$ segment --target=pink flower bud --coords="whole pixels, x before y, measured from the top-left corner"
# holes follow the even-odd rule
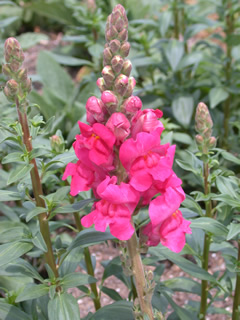
[[[109,119],[106,124],[106,127],[111,130],[114,134],[116,138],[116,141],[117,145],[123,142],[128,136],[130,132],[130,123],[124,114],[119,112],[120,113],[113,113]]]
[[[16,70],[17,61],[19,66],[20,67],[24,59],[24,55],[19,42],[14,38],[12,36],[5,41],[4,48],[4,53],[6,62],[12,63],[13,60],[16,60],[14,64],[13,69],[11,66],[11,71]]]
[[[208,146],[209,144],[209,148],[215,148],[216,146],[216,142],[217,142],[215,137],[213,136],[209,139]]]
[[[107,89],[105,83],[104,79],[101,77],[102,78],[98,78],[98,81],[97,79],[96,83],[101,92],[105,91]]]
[[[9,62],[9,66],[13,73],[16,73],[18,71],[22,64],[23,63],[15,59],[12,59],[10,63]]]
[[[21,83],[23,80],[23,82],[27,81],[27,70],[22,68],[22,69],[19,70],[17,74],[17,77]]]
[[[118,100],[117,98],[112,91],[108,90],[107,90],[102,93],[101,98],[102,101],[106,106],[109,113],[112,113],[116,111],[118,104]]]
[[[127,41],[128,37],[128,30],[127,29],[123,29],[119,34],[118,32],[118,36],[117,36],[120,41]]]
[[[150,109],[146,109],[142,111],[139,111],[137,115],[132,119],[132,130],[131,128],[132,134],[132,138],[136,138],[137,133],[141,132],[145,132],[150,133],[153,131],[157,131],[160,136],[164,129],[163,124],[158,119],[162,117],[163,114],[161,110],[155,109],[157,110]]]
[[[128,77],[122,74],[120,74],[115,81],[114,85],[115,89],[119,95],[124,96],[127,90],[128,86]]]
[[[103,102],[99,99],[97,99],[94,95],[87,100],[86,106],[87,116],[87,120],[90,124],[94,124],[96,122],[100,122],[98,123],[104,122],[105,114],[105,108]]]
[[[129,77],[132,69],[132,65],[130,61],[131,60],[128,60],[124,61],[122,69],[122,73],[127,76]]]
[[[109,47],[105,48],[103,53],[104,61],[108,64],[109,64],[112,58],[112,54],[111,51]]]
[[[11,79],[12,80],[7,81],[6,85],[4,89],[4,93],[6,96],[10,101],[15,101],[16,98],[19,90],[19,86],[17,82],[15,80]]]
[[[197,144],[202,145],[204,141],[203,137],[202,136],[198,134],[198,135],[195,136],[195,137]]]
[[[121,44],[119,40],[115,39],[111,41],[109,45],[112,52],[112,53],[116,53],[120,48]]]
[[[123,111],[127,115],[133,116],[134,115],[142,108],[142,104],[141,99],[137,96],[132,96],[125,100],[125,101],[122,107]]]
[[[129,79],[128,86],[127,90],[125,94],[125,97],[130,97],[132,95],[134,88],[136,84],[136,81],[134,77],[130,77]]]
[[[122,57],[120,55],[116,55],[116,57],[115,55],[111,61],[111,63],[113,70],[117,73],[119,73],[121,70],[124,62]]]
[[[32,83],[31,79],[27,78],[26,81],[25,81],[21,83],[22,91],[25,91],[25,93],[30,93],[32,87]]]
[[[113,71],[111,66],[108,65],[103,68],[102,73],[104,80],[107,86],[111,86],[115,78],[115,75]]]
[[[121,47],[120,49],[120,53],[123,57],[127,57],[129,55],[130,47],[130,43],[128,42],[124,42]]]
[[[116,28],[114,27],[116,26],[110,25],[108,31],[106,33],[106,40],[109,41],[110,41],[118,36],[118,32]]]

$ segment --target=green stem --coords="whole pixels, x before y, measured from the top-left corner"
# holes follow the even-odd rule
[[[175,39],[179,40],[179,17],[178,4],[178,0],[175,0],[173,5],[174,17],[174,35]]]
[[[239,320],[240,312],[239,313],[240,299],[240,273],[238,272],[237,271],[236,281],[236,285],[234,298],[233,303],[233,309],[232,320]],[[238,240],[238,262],[240,262],[240,240]]]
[[[147,291],[147,284],[144,272],[144,270],[141,258],[139,251],[139,247],[137,237],[135,231],[133,235],[127,242],[128,250],[131,262],[131,265],[136,286],[137,293],[141,310],[142,314],[146,314],[148,316],[149,320],[154,320],[154,317],[151,302],[151,296]]]
[[[85,262],[88,274],[94,277],[94,271],[93,267],[90,253],[89,248],[84,248],[84,254]],[[91,283],[90,286],[91,290],[94,295],[93,303],[94,301],[95,310],[97,310],[101,308],[100,297],[98,293],[97,287],[96,283]],[[83,230],[83,227],[80,220],[80,216],[78,212],[75,212],[74,215],[75,222],[78,230],[79,232]]]
[[[40,231],[43,237],[47,247],[47,252],[44,253],[44,257],[46,262],[51,268],[56,278],[59,276],[53,252],[51,240],[49,227],[48,220],[48,213],[40,213],[38,217],[40,227]],[[38,207],[42,207],[46,208],[45,202],[41,197],[43,194],[42,185],[40,179],[38,170],[35,159],[33,159],[29,162],[34,166],[30,172],[31,179],[32,183],[33,193]],[[20,109],[20,105],[18,99],[16,99],[16,105],[19,121],[22,127],[23,135],[23,141],[29,154],[32,150],[32,140],[30,135],[27,117],[26,110],[26,106],[24,106],[24,113]]]
[[[208,280],[202,280],[201,290],[201,294],[200,315],[200,319],[204,319],[205,320],[207,308],[208,285]],[[210,246],[211,242],[211,236],[206,233],[205,233],[203,254],[202,267],[204,270],[208,271],[209,253]],[[209,173],[209,168],[208,163],[204,163],[204,191],[205,195],[209,194],[211,191],[211,187],[208,181]],[[212,216],[211,200],[209,200],[205,202],[206,216],[207,217],[211,218]]]
[[[225,149],[228,149],[228,145],[229,127],[230,112],[231,102],[231,97],[229,96],[225,102],[224,105],[224,130],[223,145]],[[227,42],[226,41],[227,46],[227,50],[226,55],[227,59],[225,71],[226,85],[229,86],[231,78],[232,60],[232,45]],[[226,37],[229,38],[230,36],[234,31],[234,16],[230,13],[226,15]],[[227,9],[230,11],[232,5],[231,0],[229,0],[227,4]]]

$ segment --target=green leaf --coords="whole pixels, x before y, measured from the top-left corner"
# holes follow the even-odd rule
[[[172,12],[171,12],[167,10],[166,11],[162,11],[160,14],[160,32],[162,37],[164,37],[171,23],[172,19]]]
[[[2,301],[0,301],[0,319],[3,320],[32,320],[32,318],[27,314],[18,308],[14,306],[9,304]]]
[[[240,165],[240,159],[235,156],[232,154],[226,151],[222,151],[221,154],[223,158],[227,160],[236,164]]]
[[[37,71],[40,76],[45,87],[55,95],[67,103],[67,102],[71,95],[73,91],[73,84],[72,80],[68,74],[55,60],[47,51],[41,51],[38,56],[37,67]]]
[[[0,245],[0,266],[8,263],[13,261],[32,249],[33,245],[31,243],[21,242],[12,242],[6,244]]]
[[[166,292],[163,292],[164,297],[165,296],[169,303],[172,307],[176,313],[179,318],[179,319],[184,320],[192,320],[193,318],[190,312],[187,310],[178,306]]]
[[[29,174],[33,166],[32,164],[30,164],[26,165],[18,166],[17,168],[10,172],[10,174],[7,183],[8,185],[13,183],[14,182],[18,181],[23,178],[26,177],[27,174]]]
[[[192,276],[202,280],[207,280],[216,283],[216,279],[206,271],[198,266],[199,265],[195,264],[188,260],[164,247],[159,245],[158,247],[152,248],[149,249],[149,253],[153,254],[153,255],[161,258],[162,259],[167,259],[171,261],[178,266],[184,271]]]
[[[193,97],[189,96],[181,96],[183,97],[179,97],[173,100],[172,105],[173,114],[176,120],[185,127],[189,126],[189,124],[190,124],[193,112],[194,102]]]
[[[230,195],[221,194],[219,195],[212,196],[212,199],[215,200],[221,201],[224,202],[230,206],[234,208],[240,208],[240,199],[236,200],[229,196]]]
[[[60,64],[68,66],[81,66],[85,65],[89,66],[93,66],[92,62],[88,61],[90,60],[81,59],[70,56],[63,55],[57,54],[50,52],[49,51],[50,55],[54,58],[54,60]]]
[[[61,285],[62,285],[64,289],[72,288],[75,287],[91,283],[94,283],[98,281],[93,277],[89,275],[83,274],[78,272],[74,272],[64,276],[61,281]]]
[[[201,295],[201,284],[189,278],[183,277],[179,277],[181,278],[175,278],[164,281],[164,285],[168,288],[174,291],[186,292],[193,293],[199,295]]]
[[[36,1],[38,2],[33,1],[35,2],[30,2],[28,5],[28,9],[33,11],[37,13],[38,15],[42,15],[49,18],[53,19],[59,22],[64,24],[69,25],[75,24],[76,21],[73,16],[73,11],[69,8],[63,5],[64,4],[60,1],[50,1],[52,2],[48,3],[45,1]]]
[[[213,234],[213,235],[226,237],[228,233],[228,229],[221,223],[214,219],[213,219],[206,217],[203,217],[195,219],[191,222],[191,228],[195,228],[202,229],[209,232]]]
[[[232,239],[237,236],[240,232],[240,223],[238,223],[232,222],[229,226],[229,231],[227,235],[226,240],[228,241]]]
[[[5,220],[6,221],[1,221],[0,226],[0,241],[1,243],[5,242],[8,242],[16,240],[22,238],[28,229],[27,226],[20,222]]]
[[[15,261],[8,263],[7,267],[6,265],[5,268],[5,272],[7,272],[6,276],[7,275],[9,275],[16,274],[14,275],[21,274],[38,280],[41,282],[43,282],[43,278],[42,278],[34,267],[28,262],[27,261],[20,258]]]
[[[22,198],[19,193],[7,190],[0,190],[0,201],[14,201],[21,200]]]
[[[21,293],[17,296],[16,301],[17,303],[20,302],[28,300],[36,299],[49,293],[49,287],[45,284],[38,284],[40,285],[33,284],[29,284],[29,285],[25,287]]]
[[[118,301],[123,300],[123,299],[116,290],[103,286],[101,287],[101,291],[107,295],[112,299],[116,301]]]
[[[30,48],[34,46],[42,41],[48,41],[49,38],[48,37],[46,34],[33,32],[25,32],[27,33],[22,33],[21,35],[17,37],[17,39],[21,45],[22,49],[25,50]]]
[[[89,318],[89,320],[104,320],[108,319],[121,320],[134,320],[133,310],[133,306],[131,302],[125,301],[117,301],[112,304],[105,306],[100,309]]]
[[[20,152],[13,152],[9,154],[3,158],[2,162],[3,164],[17,162],[23,162],[21,158],[22,153]]]
[[[209,93],[210,107],[212,109],[216,107],[219,103],[226,100],[229,96],[229,94],[225,89],[220,87],[215,87],[217,88],[212,88]]]
[[[237,198],[238,196],[238,195],[235,190],[238,190],[238,185],[234,183],[233,182],[232,180],[226,177],[221,176],[217,176],[216,179],[216,184],[218,189],[222,194],[226,194],[234,198]]]
[[[55,298],[54,299],[49,301],[48,306],[48,315],[49,319],[54,320],[80,320],[79,307],[77,302],[75,298],[70,294],[66,293],[61,293],[63,294],[56,294]]]
[[[47,252],[48,251],[47,246],[42,235],[40,231],[39,230],[32,240],[32,242],[36,247],[45,252]]]
[[[174,39],[172,40],[170,40],[168,44],[165,46],[164,51],[166,57],[172,70],[175,71],[177,70],[178,65],[182,58],[184,53],[184,48],[183,43]]]
[[[49,209],[40,207],[36,207],[29,212],[28,213],[26,217],[26,222],[28,222],[34,217],[40,214],[49,211],[47,210]]]

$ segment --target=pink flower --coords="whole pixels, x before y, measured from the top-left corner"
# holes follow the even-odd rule
[[[109,226],[111,234],[121,240],[129,240],[134,232],[134,228],[131,222],[131,216],[133,212],[136,207],[139,200],[139,193],[133,188],[129,184],[121,183],[120,185],[116,185],[117,177],[113,176],[112,178],[108,177],[100,184],[97,189],[97,193],[102,199],[95,204],[95,209],[89,214],[83,217],[81,221],[84,227],[89,227],[93,224],[95,224],[95,228],[96,230],[104,232],[107,226]]]
[[[103,167],[112,171],[113,167],[112,165],[113,161],[113,147],[116,139],[113,133],[107,128],[103,124],[95,123],[92,127],[86,124],[79,122],[80,130],[82,134],[76,136],[76,140],[73,145],[76,154],[79,159],[81,158],[81,152],[85,149],[89,150],[89,159],[95,164]]]
[[[161,223],[155,226],[151,222],[143,228],[143,232],[148,238],[147,245],[151,246],[155,246],[159,244],[159,242],[164,246],[168,247],[172,251],[177,253],[181,251],[185,244],[185,233],[191,234],[192,232],[189,226],[191,222],[184,219],[180,210],[177,210]]]
[[[164,129],[162,122],[158,120],[158,119],[162,117],[163,113],[159,110],[148,109],[144,109],[146,110],[140,110],[132,120],[132,131],[131,129],[132,138],[136,138],[137,133],[142,132],[146,132],[151,133],[152,131],[156,131],[159,133],[159,137]]]
[[[117,143],[116,144],[118,145],[124,141],[129,134],[130,132],[130,124],[128,120],[124,114],[119,112],[120,113],[113,113],[109,119],[106,124],[106,127],[110,129],[114,134],[116,138]]]
[[[94,124],[96,122],[104,122],[105,114],[106,112],[105,107],[102,101],[98,99],[94,96],[91,96],[87,101],[86,106],[87,120],[90,124]]]
[[[136,190],[141,191],[145,191],[150,188],[155,180],[161,181],[165,181],[172,173],[172,167],[175,150],[175,146],[169,146],[169,144],[161,145],[160,144],[159,132],[153,131],[151,134],[143,132],[137,134],[137,136],[135,140],[131,138],[125,141],[120,148],[119,156],[120,160],[124,167],[130,174],[130,183]]]

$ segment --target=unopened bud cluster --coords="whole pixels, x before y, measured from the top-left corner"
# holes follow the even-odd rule
[[[198,133],[195,138],[198,145],[199,149],[202,153],[207,154],[209,150],[210,149],[215,147],[216,145],[216,139],[212,134],[212,130],[213,124],[212,119],[207,106],[202,102],[200,102],[197,107],[197,109],[195,117],[195,128]]]
[[[126,59],[130,50],[130,43],[127,42],[128,36],[128,21],[125,10],[121,5],[116,5],[112,13],[108,18],[107,22],[105,35],[107,43],[106,43],[103,55],[103,61],[104,67],[102,71],[102,78],[97,79],[97,85],[102,93],[101,99],[106,106],[106,114],[110,115],[115,112],[119,111],[123,112],[122,107],[121,107],[126,99],[132,96],[133,90],[135,86],[136,82],[134,78],[130,76],[132,65],[130,60]]]
[[[24,56],[23,51],[18,41],[15,38],[11,37],[5,41],[4,50],[4,54],[6,63],[2,65],[2,70],[4,74],[9,78],[4,89],[4,92],[9,101],[15,102],[18,98],[20,101],[25,99],[27,94],[31,91],[31,81],[28,77],[27,70],[21,67],[24,60]]]

